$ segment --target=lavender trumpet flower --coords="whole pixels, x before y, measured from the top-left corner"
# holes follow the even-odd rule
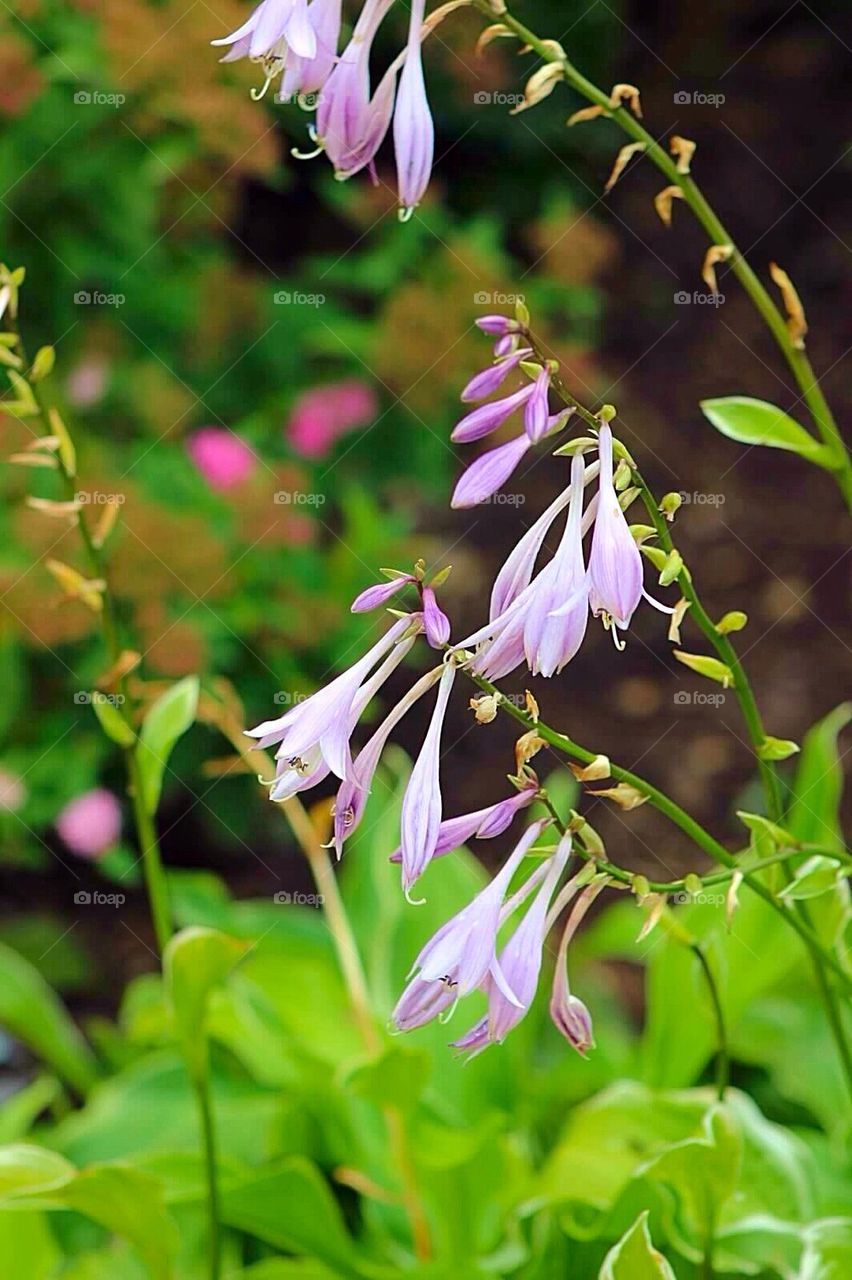
[[[443,925],[423,947],[413,966],[413,974],[392,1015],[392,1021],[400,1031],[424,1024],[461,996],[479,987],[488,974],[511,1003],[520,1004],[506,981],[497,960],[495,945],[504,900],[512,877],[530,848],[549,821],[541,819],[529,827],[499,873],[470,903]]]
[[[550,422],[548,394],[552,375],[549,367],[545,365],[536,376],[535,380],[532,386],[532,393],[526,403],[524,411],[524,424],[525,430],[533,443],[538,443],[547,432]]]
[[[372,585],[366,588],[355,598],[350,606],[350,612],[355,613],[368,612],[384,604],[406,585],[417,581],[414,575],[401,573],[394,576],[390,580]]]
[[[451,629],[450,622],[448,618],[438,605],[433,588],[425,585],[421,590],[421,599],[424,630],[427,641],[434,648],[441,649],[448,643]]]
[[[311,57],[299,56],[290,47],[285,56],[284,70],[277,98],[277,102],[288,102],[302,95],[314,94],[322,88],[332,71],[336,61],[341,27],[341,0],[312,0],[307,9],[307,19],[314,33],[316,47],[315,54]]]
[[[542,885],[525,915],[500,952],[499,965],[508,984],[519,1003],[508,1000],[489,974],[483,984],[489,999],[487,1013],[463,1036],[453,1043],[453,1047],[471,1051],[471,1057],[490,1044],[503,1041],[508,1033],[524,1018],[531,1005],[537,989],[547,928],[548,908],[571,852],[571,835],[562,836],[554,856],[545,864],[546,872]]]
[[[360,660],[322,689],[278,718],[264,722],[247,732],[249,736],[259,739],[259,745],[265,747],[280,743],[278,757],[289,761],[289,766],[305,776],[313,776],[315,769],[320,768],[320,758],[341,780],[351,775],[352,766],[349,739],[358,713],[358,696],[364,682],[377,663],[395,647],[412,625],[420,630],[423,622],[417,617],[407,616],[394,623],[381,639]]]
[[[534,800],[538,789],[537,783],[531,782],[527,786],[505,799],[485,808],[442,821],[440,825],[437,842],[432,857],[437,857],[445,855],[459,848],[472,838],[482,839],[495,837],[501,834],[509,827],[517,812],[526,807]],[[388,859],[394,863],[401,862],[401,850],[397,849]]]
[[[393,131],[400,205],[400,218],[404,221],[411,217],[428,185],[432,167],[434,150],[434,127],[426,93],[422,64],[421,41],[421,26],[424,18],[425,0],[413,0],[411,11],[405,60],[400,77],[393,123]]]
[[[530,347],[520,347],[472,377],[461,392],[460,399],[464,402],[474,402],[484,398],[496,391],[511,370],[533,352]]]
[[[597,510],[589,562],[590,604],[596,616],[604,613],[622,629],[626,629],[642,596],[643,574],[641,555],[619,503],[613,480],[612,431],[605,422],[600,428],[599,441],[600,473]]]
[[[489,403],[471,411],[458,422],[451,433],[451,440],[456,443],[468,443],[481,438],[497,429],[516,409],[530,400],[535,390],[535,384],[529,383],[507,397]]]
[[[519,436],[486,452],[474,461],[459,478],[451,498],[451,508],[458,509],[472,507],[487,501],[504,485],[517,467],[532,443],[524,432]]]
[[[316,53],[316,34],[308,18],[306,0],[262,0],[246,21],[230,35],[210,42],[215,46],[237,46],[239,51],[236,56],[248,56],[255,60],[283,61],[284,51],[289,48],[297,56],[312,59]]]
[[[401,818],[401,844],[402,882],[406,896],[433,856],[437,845],[442,817],[442,802],[439,771],[440,761],[440,739],[449,698],[456,674],[456,666],[451,659],[444,665],[435,706],[427,733],[412,771],[403,800]]]

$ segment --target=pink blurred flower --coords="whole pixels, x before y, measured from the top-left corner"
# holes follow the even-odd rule
[[[191,433],[187,439],[186,446],[191,459],[210,487],[218,491],[224,491],[237,486],[249,476],[255,465],[255,455],[247,443],[228,429],[215,426],[205,426]]]
[[[63,841],[71,851],[82,857],[94,858],[103,853],[117,842],[121,827],[121,809],[118,801],[112,793],[102,788],[95,788],[81,794],[68,803],[61,811],[56,820],[55,826]]]
[[[92,355],[80,362],[69,374],[66,384],[66,392],[71,403],[80,408],[85,408],[97,403],[103,396],[106,389],[109,371],[109,364],[102,356]]]
[[[311,388],[299,397],[290,414],[285,431],[288,442],[300,455],[311,458],[319,458],[325,455],[337,439],[346,432],[370,422],[378,413],[378,403],[374,391],[368,384],[357,379],[347,379]]]
[[[27,790],[21,778],[16,774],[4,768],[0,768],[0,809],[9,812],[14,812],[23,807],[27,797]]]

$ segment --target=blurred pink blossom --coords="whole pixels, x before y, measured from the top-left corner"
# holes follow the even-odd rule
[[[324,456],[339,437],[352,429],[365,425],[375,418],[378,411],[377,397],[370,385],[357,379],[347,379],[314,387],[302,394],[292,408],[285,431],[288,442],[302,457],[317,458]]]
[[[92,355],[82,360],[69,374],[66,384],[66,392],[71,403],[80,408],[85,408],[97,403],[102,397],[106,388],[109,370],[108,362],[100,355]]]
[[[63,841],[71,851],[82,857],[94,858],[103,853],[117,842],[121,827],[121,810],[118,800],[110,791],[102,788],[94,788],[76,797],[63,808],[56,819],[56,828]]]
[[[27,797],[27,791],[22,779],[16,774],[4,768],[0,768],[0,809],[9,812],[14,812],[23,807]]]
[[[216,426],[206,426],[196,430],[187,437],[186,446],[191,459],[210,487],[218,491],[224,491],[237,486],[248,477],[254,468],[256,460],[254,453],[246,442],[227,429]]]

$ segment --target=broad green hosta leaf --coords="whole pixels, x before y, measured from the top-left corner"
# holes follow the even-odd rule
[[[844,845],[839,816],[839,810],[843,781],[837,741],[839,733],[852,720],[852,703],[843,703],[810,728],[804,738],[792,790],[792,796],[785,824],[799,840],[818,844],[839,851]]]
[[[23,1280],[54,1280],[59,1272],[61,1252],[49,1223],[48,1214],[34,1211],[23,1213],[14,1209],[1,1209],[0,1214],[0,1274],[19,1277]]]
[[[195,719],[199,692],[199,680],[192,676],[179,681],[157,699],[150,708],[145,718],[140,735],[137,751],[142,787],[142,799],[147,812],[153,815],[157,809],[167,762],[175,743],[190,727]]]
[[[122,1236],[136,1247],[157,1280],[169,1280],[172,1272],[170,1260],[177,1248],[177,1229],[163,1206],[159,1182],[145,1174],[123,1165],[95,1165],[79,1170],[55,1152],[27,1144],[16,1144],[0,1149],[0,1207],[20,1209],[70,1209],[82,1214],[112,1233]]]
[[[797,1280],[847,1280],[852,1272],[852,1218],[832,1218],[813,1223],[804,1233],[805,1245]]]
[[[599,1280],[675,1280],[675,1275],[666,1259],[653,1245],[647,1225],[648,1211],[644,1211],[620,1240],[607,1254],[599,1274]]]
[[[175,935],[166,947],[163,958],[164,981],[171,1000],[179,1035],[190,1073],[197,1079],[204,1072],[206,1059],[205,1017],[210,993],[222,983],[246,951],[248,944],[211,929],[192,926]]]
[[[814,463],[831,469],[832,457],[830,451],[794,420],[776,406],[762,400],[741,396],[730,396],[702,401],[701,407],[706,417],[721,434],[742,444],[767,446],[794,452]]]
[[[28,1046],[80,1094],[86,1093],[97,1077],[95,1060],[87,1044],[59,1000],[35,967],[12,949],[0,943],[0,1025]]]
[[[232,1280],[336,1280],[338,1273],[313,1260],[275,1258],[260,1262],[241,1271]]]

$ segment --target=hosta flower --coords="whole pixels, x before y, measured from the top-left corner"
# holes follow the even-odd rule
[[[399,196],[402,218],[410,217],[425,192],[431,173],[434,149],[434,127],[426,93],[422,64],[421,41],[421,26],[424,16],[425,0],[412,0],[405,60],[400,76],[393,122],[393,132]]]
[[[567,970],[567,956],[568,946],[585,914],[606,883],[605,877],[593,881],[583,888],[565,926],[558,951],[550,1001],[550,1014],[555,1026],[581,1056],[585,1056],[587,1050],[594,1045],[591,1017],[585,1003],[570,992]],[[577,889],[576,880],[566,885],[556,904],[549,923],[554,923],[554,918]]]
[[[532,386],[532,393],[527,400],[524,411],[524,428],[531,440],[535,443],[541,440],[547,431],[550,421],[548,394],[551,380],[551,370],[546,366],[539,371]]]
[[[506,830],[518,812],[529,805],[535,798],[538,788],[535,781],[503,800],[479,810],[441,821],[433,858],[447,854],[460,847],[472,838],[482,839],[496,837]],[[402,860],[401,850],[397,849],[390,857],[391,862],[398,863]]]
[[[405,1030],[428,1021],[460,997],[479,987],[489,974],[507,999],[518,1007],[520,1002],[509,986],[500,968],[496,954],[496,939],[504,901],[511,880],[526,854],[547,824],[548,819],[541,819],[529,827],[499,873],[471,902],[442,926],[423,947],[413,966],[415,972],[397,1004],[391,1019],[399,1030]]]
[[[545,865],[547,869],[541,886],[523,918],[499,953],[499,964],[504,977],[516,1000],[509,1000],[489,973],[483,985],[488,997],[488,1012],[463,1036],[453,1043],[455,1047],[476,1053],[491,1043],[501,1042],[528,1012],[537,989],[547,931],[548,909],[570,854],[571,834],[562,837],[555,853]]]
[[[472,377],[461,392],[460,399],[464,402],[473,402],[485,398],[498,389],[510,371],[524,359],[533,354],[530,347],[521,347],[492,364]]]
[[[248,731],[248,735],[259,739],[261,748],[280,743],[277,758],[297,774],[312,778],[323,766],[343,779],[351,776],[352,763],[349,740],[358,716],[366,704],[361,689],[365,686],[368,700],[376,690],[373,684],[365,683],[376,664],[397,646],[411,626],[420,629],[420,619],[407,616],[395,622],[380,640],[356,663],[326,686],[276,719],[266,721]],[[406,652],[404,648],[393,654],[393,662],[398,664]],[[385,664],[384,679],[392,668]]]
[[[456,484],[450,504],[455,509],[472,507],[488,501],[506,482],[513,473],[530,447],[532,442],[524,433],[504,444],[489,450],[474,461],[465,471]]]
[[[605,613],[623,630],[627,627],[642,595],[643,575],[641,555],[619,503],[613,480],[612,431],[605,422],[600,428],[599,439],[600,470],[597,511],[589,560],[590,604],[595,616]]]
[[[456,425],[451,434],[451,440],[456,443],[469,443],[481,438],[497,429],[513,412],[531,398],[536,386],[530,383],[510,395],[481,406],[465,415]]]
[[[314,29],[308,19],[306,0],[262,0],[250,16],[235,32],[211,42],[216,46],[235,46],[239,52],[235,56],[248,56],[255,59],[283,56],[284,49],[291,49],[298,57],[313,58],[316,53],[316,37]]]
[[[386,603],[391,599],[406,585],[416,582],[416,578],[411,574],[400,573],[386,581],[370,585],[361,592],[353,601],[349,610],[354,613],[368,612]]]
[[[333,840],[338,859],[342,854],[344,841],[351,835],[361,821],[373,778],[381,756],[390,734],[406,713],[440,678],[444,669],[439,666],[418,680],[390,711],[354,760],[351,779],[344,780],[337,792],[334,807]]]
[[[427,733],[413,768],[403,799],[401,818],[401,844],[402,881],[406,896],[435,853],[442,819],[442,800],[439,777],[441,732],[456,672],[455,664],[451,660],[444,665],[435,706]]]
[[[325,83],[335,64],[341,28],[341,0],[311,0],[307,8],[307,18],[315,37],[315,53],[311,56],[299,56],[292,47],[287,52],[277,101],[284,102],[318,92]]]
[[[423,618],[424,631],[429,644],[435,648],[442,648],[448,643],[450,635],[450,621],[438,605],[433,588],[429,586],[424,586],[421,591],[421,603]]]
[[[391,64],[371,97],[370,55],[375,33],[394,0],[366,0],[349,42],[319,95],[315,131],[317,144],[326,151],[339,179],[348,178],[372,162],[386,134],[390,124],[396,86],[397,66]]]

